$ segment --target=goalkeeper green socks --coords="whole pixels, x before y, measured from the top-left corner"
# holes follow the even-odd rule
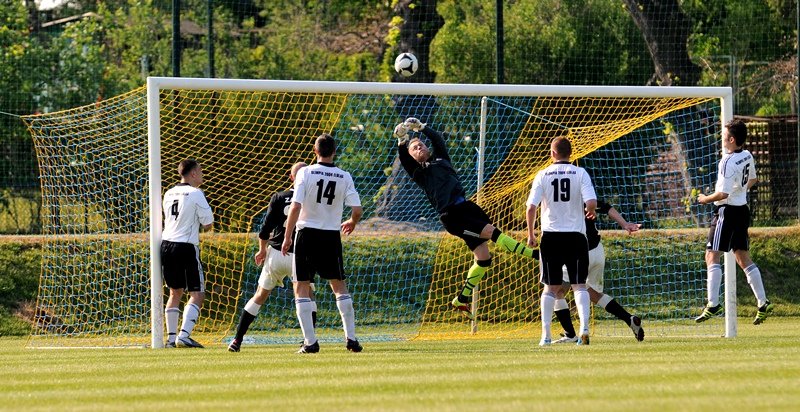
[[[526,246],[512,238],[502,233],[499,229],[495,229],[491,239],[504,250],[508,252],[522,255],[531,258],[538,258],[538,251],[534,255],[534,250]]]
[[[474,263],[469,269],[467,278],[458,300],[463,303],[468,301],[468,299],[463,300],[461,299],[472,297],[473,290],[480,282],[484,276],[491,262],[491,258],[486,260],[476,261]]]

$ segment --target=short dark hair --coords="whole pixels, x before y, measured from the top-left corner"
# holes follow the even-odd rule
[[[322,133],[316,140],[314,146],[318,153],[322,157],[328,157],[332,156],[335,152],[336,147],[336,143],[332,135],[326,133]]]
[[[572,147],[570,142],[567,137],[561,136],[553,139],[551,146],[554,151],[561,157],[569,158],[572,153]]]
[[[180,162],[178,166],[178,172],[180,176],[184,177],[188,175],[195,169],[200,165],[196,160],[192,159],[185,159]]]
[[[725,124],[725,126],[728,130],[729,135],[734,136],[737,146],[743,146],[746,140],[747,136],[747,127],[744,121],[740,119],[734,119]]]

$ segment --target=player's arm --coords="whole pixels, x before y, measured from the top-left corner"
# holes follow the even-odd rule
[[[211,208],[202,192],[199,192],[199,196],[197,202],[197,213],[198,219],[201,225],[201,228],[205,231],[211,230],[213,226],[214,218]]]
[[[413,159],[409,153],[407,143],[408,145],[408,139],[398,145],[398,156],[400,160],[401,164],[408,174],[413,177],[417,170],[422,166],[414,159]]]
[[[348,235],[353,232],[357,223],[359,222],[363,214],[363,208],[360,206],[351,206],[351,214],[350,218],[341,224],[341,229],[344,234]]]
[[[609,208],[607,213],[610,218],[617,222],[620,227],[625,230],[629,233],[635,232],[639,230],[641,226],[641,224],[632,223],[627,221],[613,206]]]
[[[276,193],[271,197],[264,221],[258,235],[258,240],[259,248],[254,257],[256,264],[259,265],[263,264],[266,257],[269,237],[272,232],[280,223],[283,217],[283,210],[278,203],[279,199]]]
[[[597,198],[591,179],[584,169],[582,169],[581,188],[581,195],[584,200],[585,210],[585,217],[589,219],[595,219],[597,206],[598,205]]]
[[[349,235],[354,230],[356,225],[360,220],[363,214],[363,209],[360,201],[360,197],[356,189],[351,175],[347,174],[346,179],[347,183],[344,204],[347,206],[351,207],[351,214],[350,218],[341,224],[341,231],[347,235]]]
[[[597,201],[596,199],[590,199],[585,202],[585,214],[586,218],[591,219],[595,219],[596,217]]]
[[[538,247],[538,240],[534,232],[534,227],[537,215],[537,205],[530,203],[527,206],[526,214],[527,232],[528,230],[527,240],[527,244],[529,247],[536,248]]]
[[[746,186],[747,190],[748,190],[758,182],[758,179],[756,178],[753,178],[749,179]]]
[[[285,230],[284,239],[282,246],[281,251],[283,255],[288,255],[290,249],[293,241],[292,236],[294,232],[300,212],[301,208],[301,204],[297,202],[293,202],[290,207],[288,216],[287,217]]]
[[[421,131],[430,141],[432,146],[435,157],[445,159],[443,160],[451,161],[448,153],[446,144],[443,138],[439,133],[432,129],[424,127],[424,123]]]
[[[715,192],[711,195],[699,194],[697,198],[698,203],[702,204],[706,204],[714,202],[723,200],[728,198],[729,194],[724,192]]]

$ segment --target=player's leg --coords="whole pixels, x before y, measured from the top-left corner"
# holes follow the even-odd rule
[[[630,327],[638,341],[644,341],[644,331],[641,325],[641,320],[638,316],[632,315],[612,297],[603,293],[605,258],[604,246],[600,243],[597,247],[589,251],[589,269],[586,283],[590,301],[604,309],[608,312],[624,322]]]
[[[177,340],[177,344],[179,347],[202,348],[204,347],[202,345],[191,338],[191,334],[198,321],[204,298],[204,290],[188,290],[190,298],[184,308],[183,318]],[[187,289],[191,288],[191,284],[190,284]]]
[[[571,316],[568,304],[565,297],[566,297],[567,288],[562,286],[555,297],[554,313],[564,331],[561,337],[552,343],[577,343],[578,338],[571,320]],[[568,284],[569,278],[566,270],[562,268],[562,280]]]
[[[580,233],[567,233],[573,239],[570,243],[573,248],[567,251],[569,256],[565,261],[571,283],[580,325],[578,333],[579,337],[577,344],[589,345],[589,326],[591,305],[588,293],[586,287],[586,280],[588,276],[589,257],[588,252],[588,243],[585,236]]]
[[[185,267],[185,274],[186,292],[188,292],[190,297],[183,310],[183,318],[177,338],[176,343],[178,347],[202,348],[203,346],[190,337],[191,334],[199,319],[200,313],[204,301],[205,281],[203,268],[199,258],[199,249],[196,245],[188,244],[182,244],[182,253],[185,257],[187,262],[192,262]]]
[[[317,341],[312,315],[314,304],[311,298],[310,282],[316,274],[316,267],[314,263],[314,250],[317,246],[315,236],[319,231],[313,229],[305,228],[298,231],[295,236],[295,244],[292,279],[294,290],[296,311],[305,342],[297,353],[315,353],[319,351],[319,345]]]
[[[720,263],[720,258],[723,252],[730,250],[730,245],[732,233],[730,224],[724,220],[726,207],[720,207],[714,217],[709,232],[705,255],[705,259],[707,270],[707,303],[701,315],[695,318],[695,321],[699,323],[724,313],[723,307],[719,302],[719,293],[722,277],[722,267]]]
[[[180,314],[179,305],[184,291],[182,288],[178,289],[174,289],[170,287],[169,290],[169,298],[168,298],[165,310],[165,320],[168,338],[165,346],[168,348],[172,348],[176,347],[177,332]]]
[[[176,343],[180,312],[179,306],[184,292],[185,285],[184,264],[182,260],[183,256],[179,253],[178,244],[170,241],[162,241],[160,250],[162,265],[162,275],[166,284],[169,289],[169,295],[165,309],[165,320],[168,337],[164,347],[171,348],[176,347]]]
[[[749,251],[736,249],[734,253],[738,265],[742,268],[746,276],[748,282],[757,300],[758,311],[753,323],[757,325],[763,322],[771,313],[773,309],[773,304],[767,298],[760,270],[750,257]]]
[[[228,350],[232,352],[239,352],[245,335],[249,329],[250,326],[257,316],[261,307],[266,301],[273,289],[266,289],[259,285],[255,294],[246,304],[238,322],[235,336],[229,345]]]
[[[347,288],[346,283],[343,279],[331,279],[330,284],[336,298],[336,304],[340,314],[342,321],[346,344],[346,349],[353,352],[361,352],[363,348],[359,343],[355,333],[355,315],[352,298]]]
[[[562,288],[564,259],[563,234],[558,233],[544,232],[539,246],[541,251],[540,271],[541,275],[540,280],[544,285],[540,301],[540,306],[542,326],[542,335],[539,345],[544,346],[550,345],[552,341],[551,328],[556,298]]]
[[[510,253],[517,254],[530,258],[538,259],[539,255],[537,250],[532,249],[523,243],[516,240],[508,236],[491,224],[487,224],[481,232],[481,237],[485,239],[490,239],[498,245],[500,249]]]
[[[462,290],[452,302],[454,307],[471,317],[471,301],[474,288],[479,284],[491,264],[491,255],[486,241],[483,241],[473,249],[474,262],[468,271]],[[474,242],[467,242],[468,246],[474,245]]]

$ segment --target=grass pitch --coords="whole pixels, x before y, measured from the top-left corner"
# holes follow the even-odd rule
[[[531,340],[425,341],[366,343],[362,354],[346,353],[343,344],[324,344],[319,355],[295,355],[296,345],[245,346],[240,353],[228,353],[225,348],[151,350],[147,349],[27,349],[23,338],[0,338],[0,410],[45,410],[223,410],[308,411],[341,410],[485,411],[490,410],[604,411],[635,410],[679,411],[797,410],[800,403],[800,318],[772,318],[758,327],[741,318],[738,338],[651,338],[640,344],[631,338],[593,338],[589,347],[569,345],[540,348]]]

